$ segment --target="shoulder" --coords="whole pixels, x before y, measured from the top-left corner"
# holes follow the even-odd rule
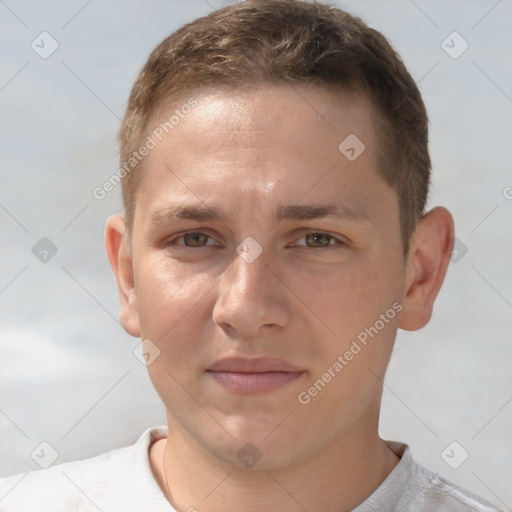
[[[13,512],[34,511],[43,512],[50,511],[54,512],[71,510],[84,512],[91,510],[131,510],[137,500],[138,493],[144,489],[145,495],[154,493],[156,498],[162,498],[158,487],[152,478],[147,454],[150,443],[159,435],[164,435],[162,428],[147,429],[134,445],[116,450],[85,460],[66,463],[43,470],[33,471],[0,480],[0,509],[4,512]]]
[[[43,470],[34,471],[0,480],[0,495],[2,510],[7,512],[29,510],[45,511],[56,510],[88,510],[84,501],[84,497],[93,501],[98,489],[107,486],[112,486],[116,474],[115,467],[119,465],[119,461],[124,459],[129,448],[124,448],[82,461],[66,463]]]
[[[411,504],[411,508],[404,509],[414,511],[419,510],[418,505],[422,506],[421,510],[444,510],[452,512],[502,512],[497,507],[466,489],[420,466],[421,471],[416,480],[416,484],[413,488],[418,494],[408,496],[407,501]]]
[[[408,467],[407,483],[398,504],[397,509],[403,512],[414,512],[436,510],[442,510],[448,512],[502,512],[497,507],[466,489],[431,471],[417,463],[413,460],[406,445],[402,445],[405,462]]]

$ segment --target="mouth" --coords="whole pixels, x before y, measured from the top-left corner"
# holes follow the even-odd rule
[[[260,357],[251,359],[235,357],[219,360],[206,370],[206,374],[213,379],[216,383],[233,392],[241,394],[253,394],[269,392],[282,387],[294,381],[302,376],[306,371],[285,361],[273,358]]]

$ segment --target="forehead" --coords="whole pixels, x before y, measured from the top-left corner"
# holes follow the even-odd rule
[[[180,112],[180,106],[190,101],[189,97],[160,108],[149,125],[149,136],[155,127],[162,126],[175,114],[176,121],[146,158],[142,170],[143,174],[137,195],[137,205],[144,205],[147,210],[160,209],[177,198],[214,202],[227,208],[253,201],[275,210],[271,203],[289,204],[296,203],[307,196],[315,202],[339,203],[359,211],[365,206],[375,209],[376,187],[388,187],[376,172],[376,137],[374,131],[375,118],[369,101],[348,91],[339,94],[314,86],[270,85],[242,91],[201,92],[192,95],[197,105],[192,109],[184,109],[187,113]]]
[[[284,84],[276,85],[266,84],[255,87],[239,89],[226,88],[211,92],[207,90],[199,91],[189,97],[185,96],[159,107],[149,124],[150,129],[164,123],[172,116],[173,112],[179,113],[193,97],[197,106],[184,115],[174,118],[174,125],[169,133],[164,136],[167,143],[172,144],[176,137],[195,137],[196,146],[190,156],[203,152],[221,151],[225,147],[231,147],[235,144],[259,147],[281,144],[283,150],[294,147],[298,150],[303,140],[323,139],[325,144],[318,151],[325,151],[328,147],[336,153],[339,143],[349,134],[357,132],[360,138],[365,140],[365,144],[373,145],[374,108],[364,95],[345,90],[334,91],[321,86]]]

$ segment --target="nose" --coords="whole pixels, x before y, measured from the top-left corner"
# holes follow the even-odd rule
[[[283,328],[289,323],[289,310],[285,287],[270,266],[264,251],[255,260],[251,262],[236,254],[230,268],[220,280],[218,296],[213,312],[213,321],[231,335],[237,334],[241,337],[252,337],[260,335],[263,328]]]

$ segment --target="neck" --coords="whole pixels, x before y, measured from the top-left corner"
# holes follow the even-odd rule
[[[354,425],[350,433],[345,433],[342,439],[332,443],[310,457],[285,466],[267,470],[239,469],[213,456],[186,433],[178,423],[169,418],[169,437],[155,444],[150,453],[150,460],[157,480],[167,498],[177,511],[226,512],[243,510],[249,512],[265,510],[297,511],[310,510],[320,510],[341,512],[352,510],[376,490],[398,463],[399,459],[378,436],[377,421],[374,428],[363,427],[370,424],[367,420],[360,425]]]

